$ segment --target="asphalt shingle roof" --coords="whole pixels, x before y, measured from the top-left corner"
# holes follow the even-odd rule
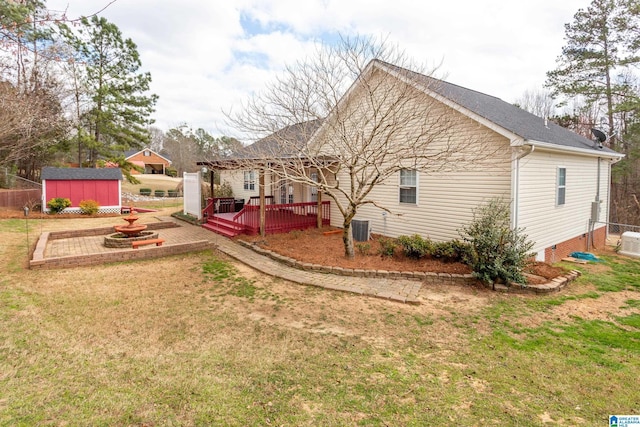
[[[426,89],[430,90],[480,116],[510,132],[527,140],[557,145],[561,147],[590,150],[611,154],[617,153],[607,147],[599,148],[597,143],[548,120],[545,127],[545,119],[537,116],[514,105],[492,96],[411,71],[379,60],[374,60],[384,69],[389,69],[407,77]]]
[[[42,169],[41,178],[44,180],[122,180],[123,178],[120,168],[67,168],[45,167]]]
[[[317,119],[288,126],[264,138],[263,138],[248,146],[235,156],[235,158],[259,158],[272,154],[276,154],[280,157],[292,156],[297,154],[299,150],[295,147],[302,147],[322,124],[322,120]],[[287,145],[283,146],[283,141],[288,141]]]

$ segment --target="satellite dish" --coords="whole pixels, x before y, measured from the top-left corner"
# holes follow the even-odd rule
[[[607,139],[607,138],[606,134],[599,130],[592,127],[591,132],[597,139],[601,144],[605,142]]]

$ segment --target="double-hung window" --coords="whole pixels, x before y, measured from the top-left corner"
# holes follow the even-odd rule
[[[566,168],[560,166],[557,170],[557,189],[556,206],[560,206],[565,204],[566,196]]]
[[[245,171],[244,174],[244,190],[254,191],[255,189],[255,171]]]
[[[417,190],[418,174],[416,170],[408,169],[401,169],[400,172],[399,195],[399,199],[400,203],[413,204],[417,204]]]
[[[318,189],[315,185],[310,188],[310,200],[313,202],[317,202],[318,198]],[[318,172],[311,172],[310,177],[312,181],[317,183],[319,181]]]

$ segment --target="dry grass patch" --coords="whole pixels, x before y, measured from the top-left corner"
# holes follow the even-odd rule
[[[634,323],[640,304],[639,292],[633,288],[605,293],[598,298],[580,297],[599,289],[590,273],[562,293],[545,297],[502,295],[480,288],[426,285],[420,293],[421,305],[410,305],[298,285],[268,277],[212,251],[139,262],[49,271],[23,269],[19,260],[26,259],[23,222],[0,221],[0,237],[11,244],[0,248],[9,263],[0,265],[0,425],[287,425],[539,425],[542,419],[566,425],[598,425],[609,413],[640,413],[640,395],[634,392],[640,370],[639,326]],[[595,303],[602,298],[601,310],[621,317],[614,323],[600,319],[578,319],[580,302]],[[607,273],[633,277],[633,265],[624,263]],[[537,325],[518,323],[521,318],[547,315],[548,320]],[[68,220],[47,220],[41,228],[52,230]],[[99,226],[92,220],[81,220],[87,229]],[[616,303],[630,307],[621,314]]]
[[[174,190],[182,183],[182,178],[174,178],[169,176],[156,174],[139,174],[134,177],[139,180],[141,184],[132,184],[125,180],[122,183],[122,191],[126,193],[139,194],[140,188],[152,188],[152,195],[154,190],[164,190],[165,192],[169,190]]]

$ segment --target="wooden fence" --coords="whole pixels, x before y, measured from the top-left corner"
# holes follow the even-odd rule
[[[6,190],[2,189],[0,191],[0,207],[7,208],[21,208],[25,206],[32,208],[36,205],[41,203],[42,193],[41,189]]]

